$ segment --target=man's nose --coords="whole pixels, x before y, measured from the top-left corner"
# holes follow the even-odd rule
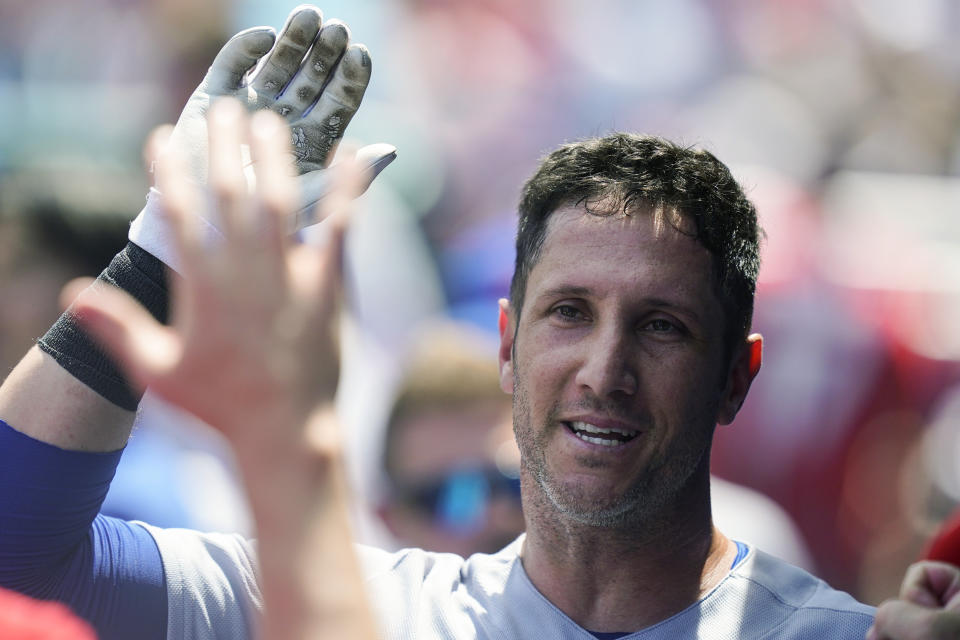
[[[606,397],[618,392],[631,395],[637,393],[638,377],[631,356],[632,350],[631,346],[632,336],[618,326],[597,327],[583,346],[584,351],[576,379],[578,386],[589,388],[597,397]]]

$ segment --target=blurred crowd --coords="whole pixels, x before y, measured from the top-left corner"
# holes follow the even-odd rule
[[[361,537],[382,544],[441,545],[438,529],[463,553],[466,544],[500,544],[522,526],[511,506],[517,478],[504,407],[483,396],[470,413],[480,426],[444,423],[442,405],[428,411],[425,435],[398,429],[396,398],[410,398],[423,367],[422,338],[441,316],[472,327],[451,341],[495,363],[496,299],[506,296],[513,267],[512,241],[518,189],[541,153],[565,140],[617,130],[648,132],[707,147],[729,163],[751,192],[767,234],[754,325],[766,338],[765,366],[735,424],[720,430],[714,446],[714,475],[752,490],[782,518],[800,560],[834,585],[873,605],[895,594],[906,567],[960,502],[960,219],[953,214],[960,201],[960,6],[948,0],[680,0],[512,1],[504,0],[339,0],[321,4],[326,15],[343,18],[374,55],[374,77],[349,134],[365,142],[389,141],[399,147],[399,158],[363,199],[365,214],[350,241],[350,278],[358,284],[344,338],[347,349],[340,408],[346,422]],[[4,374],[57,316],[57,290],[72,275],[94,275],[123,244],[127,224],[141,207],[150,176],[141,170],[140,143],[152,126],[174,119],[222,42],[237,29],[255,23],[279,26],[291,5],[275,2],[101,0],[0,2],[0,294],[0,347]],[[232,482],[230,455],[216,437],[161,406],[147,406],[119,472],[107,510],[160,525],[249,532],[249,518]],[[489,386],[487,374],[464,363],[435,378]],[[770,522],[773,516],[742,515],[740,521]]]

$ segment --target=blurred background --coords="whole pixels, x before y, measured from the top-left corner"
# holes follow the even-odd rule
[[[496,445],[485,463],[458,475],[442,464],[402,492],[391,490],[384,468],[384,433],[416,343],[439,316],[473,328],[469,342],[495,359],[496,298],[506,295],[512,270],[515,206],[520,186],[543,153],[568,140],[620,130],[654,133],[710,149],[731,165],[756,202],[767,234],[754,326],[767,337],[764,368],[737,422],[717,432],[713,474],[748,490],[783,522],[801,564],[871,604],[893,595],[905,569],[960,500],[960,137],[960,5],[950,0],[671,0],[526,0],[337,0],[321,4],[325,17],[342,18],[374,54],[374,80],[347,137],[395,143],[400,155],[362,201],[371,214],[360,218],[350,238],[354,311],[343,332],[348,347],[340,404],[349,432],[360,536],[381,544],[407,544],[379,515],[401,493],[425,513],[472,522],[459,506],[509,494],[511,483],[489,480],[492,464],[509,480],[512,457]],[[0,365],[5,373],[57,316],[56,291],[69,276],[96,273],[122,245],[128,223],[142,207],[150,178],[142,171],[141,144],[151,127],[174,120],[222,43],[235,31],[261,23],[280,27],[294,4],[260,0],[86,0],[0,0]],[[147,406],[108,503],[115,513],[167,525],[249,531],[249,519],[234,484],[229,455],[216,435],[161,406]],[[732,499],[724,520],[759,528],[773,519]]]

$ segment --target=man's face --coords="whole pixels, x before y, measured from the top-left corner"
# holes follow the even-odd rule
[[[723,354],[724,314],[712,283],[712,255],[692,238],[677,231],[668,221],[647,211],[604,217],[587,214],[582,207],[565,207],[551,215],[540,259],[530,273],[518,326],[508,321],[501,342],[501,384],[514,395],[514,427],[528,484],[533,479],[556,509],[583,523],[606,526],[643,521],[675,497],[701,463],[706,465],[714,424],[731,420],[745,392],[742,376],[731,375]]]

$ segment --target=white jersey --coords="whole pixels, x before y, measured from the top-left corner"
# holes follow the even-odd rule
[[[549,638],[592,640],[593,636],[549,602],[531,583],[519,560],[523,536],[495,555],[477,554],[464,560],[458,556],[408,549],[392,553],[368,547],[358,547],[373,605],[379,616],[383,637],[391,640]],[[802,570],[751,547],[745,558],[705,597],[679,613],[655,625],[625,636],[629,640],[672,640],[683,638],[706,640],[797,639],[839,639],[862,640],[873,619],[874,610]],[[262,605],[255,580],[251,546],[238,536],[212,536],[184,530],[164,530],[148,527],[155,537],[163,559],[170,594],[168,632],[169,640],[199,640],[252,637],[252,613]]]

